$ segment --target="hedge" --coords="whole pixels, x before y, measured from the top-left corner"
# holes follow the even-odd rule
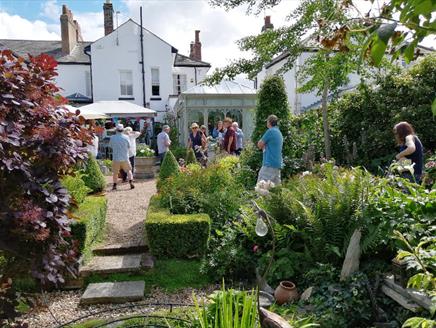
[[[82,178],[88,188],[89,187],[93,193],[97,193],[103,191],[106,185],[106,179],[101,170],[99,165],[97,161],[93,155],[89,154],[88,160],[86,164]]]
[[[90,257],[92,248],[101,238],[104,231],[106,218],[107,202],[106,198],[101,196],[88,196],[73,214],[77,218],[71,226],[72,237],[79,242],[79,249],[85,260]]]
[[[192,214],[176,215],[170,214],[169,210],[159,207],[159,196],[153,196],[148,207],[145,225],[148,242],[152,254],[157,257],[182,258],[189,258],[200,257],[204,255],[207,249],[210,232],[210,217],[206,214]]]

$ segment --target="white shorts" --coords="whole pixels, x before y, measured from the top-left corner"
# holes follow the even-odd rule
[[[262,166],[259,172],[258,178],[257,182],[264,181],[270,181],[274,183],[275,185],[279,185],[281,182],[281,170],[277,168],[268,167],[266,166]]]

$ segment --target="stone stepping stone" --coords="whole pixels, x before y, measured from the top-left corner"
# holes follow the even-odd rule
[[[99,247],[93,249],[93,254],[96,255],[101,256],[118,255],[131,254],[140,253],[144,253],[148,251],[148,247],[145,243],[143,244],[139,244],[124,243],[120,244],[112,244]]]
[[[143,268],[145,269],[142,265],[145,255],[143,254],[130,254],[126,255],[106,256],[99,256],[93,257],[87,265],[80,268],[80,276],[85,277],[91,274],[100,274],[123,273],[130,273],[141,272]]]
[[[87,288],[82,296],[80,300],[80,304],[89,304],[112,303],[122,303],[127,302],[140,301],[144,299],[145,281],[130,281],[128,282],[117,282],[95,283],[89,284]]]

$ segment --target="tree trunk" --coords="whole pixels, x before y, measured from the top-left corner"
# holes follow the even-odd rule
[[[324,86],[322,97],[322,109],[323,123],[324,135],[325,153],[326,159],[329,160],[331,159],[331,144],[330,131],[328,117],[327,105],[328,97],[328,83],[326,82]]]

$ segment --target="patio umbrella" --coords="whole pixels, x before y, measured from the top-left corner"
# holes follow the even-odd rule
[[[105,113],[100,113],[95,111],[91,109],[84,109],[84,107],[74,107],[70,105],[64,105],[63,107],[67,109],[68,111],[72,113],[76,113],[77,111],[81,111],[80,112],[79,116],[81,116],[86,120],[105,119],[110,117],[104,114]]]
[[[130,117],[153,117],[157,115],[157,112],[151,109],[143,107],[127,101],[98,101],[91,104],[80,107],[80,110],[84,112],[91,111],[108,115],[108,116],[113,117],[123,118]]]

